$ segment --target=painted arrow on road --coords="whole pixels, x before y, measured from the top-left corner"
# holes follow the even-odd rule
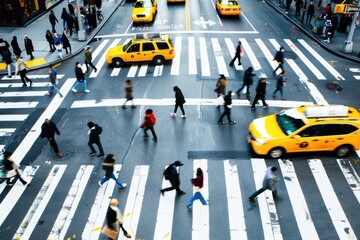
[[[210,20],[204,21],[206,20],[202,17],[199,18],[199,19],[193,22],[195,24],[200,26],[204,29],[207,29],[207,23],[210,26],[215,25],[213,24],[217,24],[216,23]]]

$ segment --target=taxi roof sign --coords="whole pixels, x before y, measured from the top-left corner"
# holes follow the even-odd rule
[[[165,40],[165,34],[159,33],[143,33],[141,34],[136,34],[135,37],[136,40],[149,39],[149,40],[156,39],[160,39]]]
[[[349,110],[347,106],[338,105],[336,106],[326,106],[310,107],[305,110],[304,113],[307,118],[312,118],[331,117],[347,117],[348,115],[348,110]]]

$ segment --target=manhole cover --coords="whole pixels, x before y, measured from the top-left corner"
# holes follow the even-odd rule
[[[291,51],[284,51],[284,57],[288,59],[297,59],[298,58],[297,54]]]
[[[326,83],[326,87],[330,90],[337,92],[342,91],[342,88],[339,84],[335,83]]]

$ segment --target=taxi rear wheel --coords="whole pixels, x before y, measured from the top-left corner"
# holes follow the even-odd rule
[[[155,56],[153,60],[154,64],[156,65],[160,65],[164,64],[164,60],[165,61],[164,57],[160,56]]]
[[[353,151],[353,147],[350,145],[343,145],[336,148],[335,152],[336,156],[340,157],[344,157],[348,155]]]
[[[271,149],[268,154],[271,158],[279,158],[285,154],[285,149],[281,147],[276,147],[272,149]]]
[[[124,61],[120,58],[114,58],[112,61],[113,66],[116,67],[122,67],[124,65]]]

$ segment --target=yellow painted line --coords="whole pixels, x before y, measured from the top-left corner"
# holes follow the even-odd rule
[[[45,64],[46,62],[47,61],[43,58],[39,58],[37,59],[36,59],[29,61],[26,62],[26,65],[31,68],[32,67]]]
[[[97,227],[93,229],[92,232],[100,231],[102,228],[103,227]]]
[[[5,70],[7,65],[6,63],[0,63],[0,70]]]
[[[191,31],[191,27],[190,14],[189,5],[188,0],[185,0],[185,13],[186,25],[186,29],[187,31]]]

